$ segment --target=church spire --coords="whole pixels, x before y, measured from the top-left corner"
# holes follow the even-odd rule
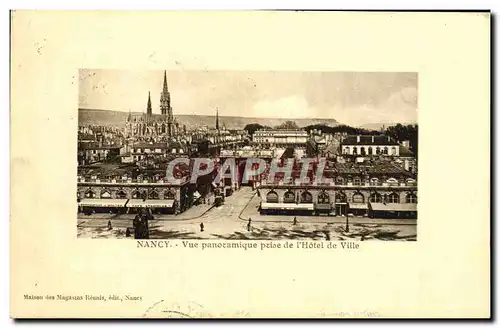
[[[219,121],[218,108],[216,111],[216,130],[219,130]]]
[[[160,104],[161,114],[164,116],[170,116],[171,109],[170,106],[170,94],[168,90],[168,85],[167,81],[166,70],[164,72],[164,76],[163,87],[160,99]]]
[[[129,108],[129,112],[127,120],[129,122],[133,121],[132,120],[131,110]]]
[[[170,102],[170,93],[168,89],[166,70],[165,69],[164,74],[163,88],[160,99],[160,108],[163,121],[166,121],[167,125],[167,135],[169,138],[173,137],[173,127],[174,121],[173,114]]]
[[[163,90],[163,92],[166,93],[168,92],[168,86],[167,82],[166,69],[164,72]]]
[[[148,94],[147,111],[147,115],[149,119],[152,115],[152,110],[151,99],[150,92],[149,90]]]

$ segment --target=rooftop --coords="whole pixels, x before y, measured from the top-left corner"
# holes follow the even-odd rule
[[[401,157],[413,157],[414,155],[414,153],[406,147],[404,146],[400,146],[399,155]]]
[[[167,148],[167,143],[161,142],[137,142],[132,145],[132,148],[156,149],[161,148]]]
[[[343,145],[398,145],[398,143],[394,140],[388,136],[382,135],[348,135],[342,142]],[[359,143],[358,141],[359,138]]]
[[[78,147],[80,151],[81,150],[98,150],[115,149],[119,149],[122,147],[118,145],[100,145],[97,143],[92,142],[90,143],[79,143]]]

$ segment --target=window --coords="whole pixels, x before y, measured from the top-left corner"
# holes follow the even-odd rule
[[[120,189],[117,193],[117,198],[122,199],[128,198],[127,197],[127,195],[125,191],[121,190]]]
[[[372,147],[368,147],[368,154],[371,155],[373,154],[373,150]]]
[[[352,202],[355,203],[364,203],[364,196],[360,193],[357,193],[353,194],[352,198]]]
[[[337,179],[337,184],[339,185],[343,185],[344,183],[344,179],[342,177],[338,176]]]
[[[391,150],[392,155],[396,156],[397,155],[397,151],[396,147],[392,147]]]
[[[295,203],[295,194],[293,192],[289,191],[284,194],[284,203]]]
[[[379,147],[376,147],[376,155],[379,155],[380,153],[381,152]]]
[[[406,196],[406,203],[417,203],[417,197],[416,195],[412,193],[408,193]]]
[[[330,198],[328,194],[327,193],[323,191],[318,196],[318,203],[321,204],[328,204],[330,202]]]
[[[355,147],[353,147],[353,154],[357,154],[357,148]]]
[[[387,197],[387,202],[390,203],[399,203],[399,196],[397,194],[393,193],[388,196]]]
[[[143,198],[141,196],[141,194],[139,190],[135,190],[132,194],[132,198],[135,199]]]
[[[379,185],[379,181],[378,178],[372,178],[370,181],[370,185],[374,185],[373,186]]]
[[[382,201],[382,196],[378,193],[373,193],[370,197],[370,202],[375,203],[381,203]]]
[[[267,193],[266,198],[267,203],[278,203],[278,196],[276,192],[272,191],[271,191]]]
[[[340,191],[338,192],[336,192],[335,199],[336,203],[346,203],[346,196],[344,192]]]
[[[394,178],[393,179],[392,177],[388,179],[387,182],[390,185],[398,185],[398,180]]]
[[[384,147],[383,152],[383,153],[387,155],[388,153],[388,147]]]
[[[154,190],[151,190],[148,196],[149,199],[159,199],[159,195],[157,191],[153,189]]]
[[[306,191],[301,194],[300,202],[303,203],[313,203],[313,201],[312,194]]]
[[[175,193],[171,190],[167,190],[169,191],[165,192],[164,198],[167,199],[175,199]]]
[[[356,178],[355,177],[354,182],[353,184],[357,186],[361,185],[361,179],[360,178]]]
[[[95,197],[95,193],[90,189],[86,191],[85,194],[85,198],[93,198]]]
[[[366,153],[365,147],[361,147],[361,155],[365,155]]]
[[[111,193],[107,190],[103,190],[101,193],[101,198],[111,198]]]

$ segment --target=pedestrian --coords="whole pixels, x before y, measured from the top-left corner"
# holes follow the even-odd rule
[[[108,220],[108,224],[107,227],[108,225],[108,230],[112,230],[112,225],[110,220]]]
[[[137,239],[141,239],[141,218],[139,214],[137,214],[134,219],[133,222],[134,234],[134,238]]]
[[[209,207],[211,203],[210,201],[210,198],[208,198],[208,203]]]
[[[364,235],[361,235],[361,241],[364,241]]]
[[[249,224],[251,224],[251,218],[249,218],[248,223]]]
[[[204,225],[202,221],[200,224],[200,231],[203,232],[204,230]]]
[[[126,237],[130,237],[131,235],[130,228],[127,227],[126,232]]]
[[[294,216],[293,225],[297,225],[297,218],[295,217]]]
[[[247,225],[247,231],[250,231],[251,230],[251,226],[250,221]]]

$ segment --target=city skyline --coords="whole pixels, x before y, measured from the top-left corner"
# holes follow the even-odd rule
[[[418,73],[356,72],[255,72],[233,71],[186,71],[174,70],[166,72],[174,115],[214,115],[217,109],[220,116],[231,116],[273,118],[279,117],[292,119],[309,118],[334,119],[342,123],[356,125],[371,123],[416,123],[418,108]],[[163,70],[107,70],[81,69],[79,76],[79,108],[112,110],[124,112],[146,112],[148,92],[151,92],[153,114],[160,114],[159,104],[163,81]]]

